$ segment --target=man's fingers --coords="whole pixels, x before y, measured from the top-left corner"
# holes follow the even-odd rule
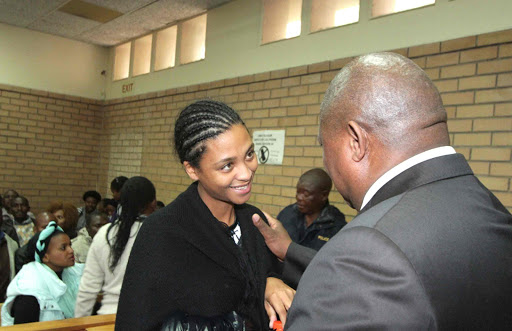
[[[279,224],[279,222],[278,220],[274,218],[266,212],[264,211],[262,211],[265,216],[267,219],[270,226],[271,227],[273,228]]]
[[[264,213],[272,226],[267,225],[261,218],[258,214],[253,214],[252,219],[254,224],[262,235],[268,248],[282,261],[283,261],[286,255],[288,248],[291,243],[291,239],[288,234],[286,230],[279,221],[271,217],[268,213]]]
[[[270,238],[272,234],[271,231],[271,229],[269,227],[261,218],[256,212],[252,217],[253,223],[258,229],[265,239]]]

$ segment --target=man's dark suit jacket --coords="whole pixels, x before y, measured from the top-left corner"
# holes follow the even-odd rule
[[[469,329],[512,330],[512,216],[493,194],[478,181],[462,155],[454,154],[425,161],[403,172],[382,187],[360,213],[319,251],[304,273],[288,316],[287,330],[341,330],[345,329],[436,330]]]

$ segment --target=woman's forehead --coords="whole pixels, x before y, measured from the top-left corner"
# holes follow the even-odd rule
[[[55,235],[51,238],[50,245],[53,244],[58,245],[63,243],[70,242],[70,239],[68,235],[62,232]]]
[[[205,143],[206,149],[206,153],[212,153],[224,155],[241,152],[245,153],[252,145],[252,140],[245,126],[239,124],[233,126],[229,129],[214,138],[210,139]]]

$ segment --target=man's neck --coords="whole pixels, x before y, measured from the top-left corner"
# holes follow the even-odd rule
[[[314,223],[321,213],[321,211],[311,214],[306,214],[305,217],[305,223],[307,229],[311,224],[313,224]]]
[[[358,210],[362,210],[365,206],[377,192],[381,188],[388,182],[401,173],[415,165],[433,158],[447,155],[456,153],[452,146],[443,146],[441,147],[437,147],[420,153],[408,158],[392,167],[380,176],[369,188],[364,196],[361,206]]]
[[[27,221],[29,218],[27,214],[25,218],[18,219],[20,218],[14,218],[14,220],[16,223],[21,225],[22,224],[26,222],[27,222]]]

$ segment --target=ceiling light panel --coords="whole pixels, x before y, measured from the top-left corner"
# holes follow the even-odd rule
[[[63,6],[58,9],[59,11],[83,18],[89,19],[97,22],[104,23],[108,22],[114,19],[123,15],[123,13],[104,7],[93,4],[85,1],[77,0],[71,0]]]

